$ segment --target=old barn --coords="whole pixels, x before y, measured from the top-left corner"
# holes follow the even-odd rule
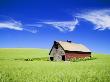
[[[50,58],[51,61],[56,60],[54,61],[58,61],[65,60],[63,61],[73,58],[80,58],[91,57],[91,51],[85,46],[81,44],[72,43],[71,41],[65,41],[67,42],[61,41],[54,41],[54,43],[51,49],[49,54]]]

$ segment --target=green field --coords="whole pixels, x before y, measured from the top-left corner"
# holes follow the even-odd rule
[[[43,49],[10,49],[6,48],[8,49],[0,49],[0,82],[110,82],[110,55],[93,54],[93,56],[97,59],[84,61],[74,62],[62,62],[64,61],[59,62],[43,61],[36,61],[38,60],[31,61],[19,60],[22,59],[26,59],[30,58],[31,59],[33,58],[48,57],[49,50]]]

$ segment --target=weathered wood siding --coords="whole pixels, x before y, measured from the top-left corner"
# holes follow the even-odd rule
[[[53,47],[50,54],[50,57],[54,57],[55,52],[56,54],[56,49]]]
[[[52,49],[51,54],[50,52],[50,57],[53,57],[55,61],[61,61],[62,59],[62,55],[65,55],[65,53],[61,46],[59,45],[58,44],[58,48],[57,50],[54,46]]]

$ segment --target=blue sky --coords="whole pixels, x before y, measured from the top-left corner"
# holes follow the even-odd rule
[[[67,40],[71,40],[76,43],[81,43],[85,45],[94,52],[101,53],[110,54],[110,37],[109,39],[110,33],[110,0],[0,0],[0,48],[51,48],[52,45],[54,40],[61,40],[65,41]]]

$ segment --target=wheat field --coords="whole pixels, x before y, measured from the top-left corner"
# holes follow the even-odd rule
[[[29,59],[36,58],[48,57],[49,50],[45,49],[38,49],[32,48],[34,49],[28,48],[29,49],[25,48],[17,49],[18,48],[12,49],[2,49],[1,47],[0,52],[0,82],[110,82],[110,55],[96,54],[91,55],[93,56],[97,59],[92,60],[82,61],[75,62],[65,61],[58,62],[43,60],[37,61],[39,60],[29,61],[25,61],[25,59],[31,58]]]

